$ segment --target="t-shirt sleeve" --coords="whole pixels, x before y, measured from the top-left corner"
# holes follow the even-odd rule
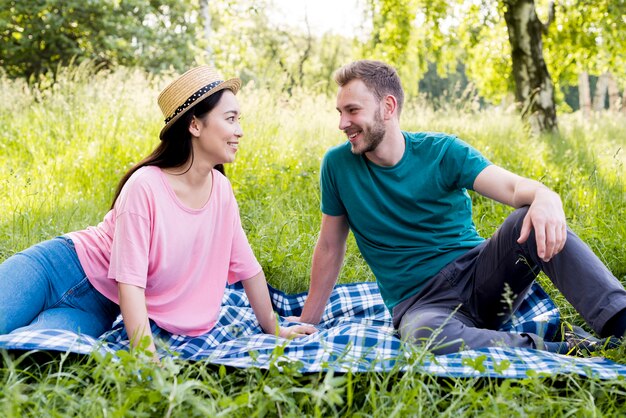
[[[452,188],[459,189],[463,188],[473,190],[473,185],[476,178],[482,170],[492,163],[478,151],[467,143],[455,137],[452,137],[441,162],[442,166],[441,172],[445,173],[443,180],[447,187]]]
[[[233,237],[228,276],[228,283],[233,284],[237,282],[251,278],[258,274],[262,269],[253,252],[241,223],[237,204],[233,196],[233,202],[232,209],[236,212],[234,217],[233,226]]]
[[[346,214],[346,210],[340,198],[337,188],[335,173],[333,172],[332,167],[331,153],[329,151],[324,157],[321,164],[320,175],[321,205],[321,209],[322,213],[332,216],[340,216]]]
[[[116,218],[111,251],[111,256],[108,277],[122,283],[131,284],[142,288],[146,287],[147,282],[149,258],[149,251],[151,239],[151,223],[149,218],[150,194],[147,188],[138,182],[129,180],[126,184],[115,205]]]

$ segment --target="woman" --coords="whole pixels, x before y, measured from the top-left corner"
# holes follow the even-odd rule
[[[279,327],[272,308],[263,272],[249,245],[241,225],[238,209],[230,184],[223,174],[222,164],[233,162],[243,133],[239,123],[240,109],[235,96],[241,85],[240,79],[223,80],[213,68],[202,66],[188,71],[164,89],[158,97],[158,103],[165,117],[165,125],[160,133],[161,143],[152,153],[127,172],[118,186],[111,209],[99,225],[43,242],[13,256],[0,265],[0,334],[29,329],[64,329],[96,337],[108,330],[120,311],[133,347],[147,337],[150,351],[155,352],[148,319],[171,333],[196,336],[210,331],[217,320],[226,283],[242,282],[251,305],[264,332],[289,337],[313,333],[316,329],[309,326]]]

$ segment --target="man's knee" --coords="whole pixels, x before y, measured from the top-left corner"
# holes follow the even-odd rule
[[[510,214],[505,221],[505,223],[512,223],[512,224],[521,228],[521,226],[525,217],[528,212],[529,207],[528,206],[524,206],[522,207],[517,209]]]
[[[408,312],[403,318],[399,327],[399,332],[402,339],[413,344],[426,347],[427,349],[435,354],[446,354],[458,351],[461,345],[460,340],[458,343],[450,341],[446,336],[445,328],[449,328],[449,321],[452,320],[452,312],[431,311],[425,310],[424,311]]]
[[[504,239],[506,242],[510,239],[517,240],[521,231],[523,221],[528,211],[528,207],[524,206],[515,210],[515,211],[510,214],[500,226],[492,238],[500,239]]]

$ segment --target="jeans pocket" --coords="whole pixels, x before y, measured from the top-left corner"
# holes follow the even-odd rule
[[[90,285],[89,281],[87,277],[82,277],[84,278],[65,292],[56,304],[52,305],[51,308],[61,307],[62,306],[76,308],[84,308],[84,301],[85,297],[89,291]]]
[[[70,249],[74,251],[75,251],[75,245],[73,241],[67,236],[63,235],[64,236],[59,236],[55,238],[59,240],[62,242]]]

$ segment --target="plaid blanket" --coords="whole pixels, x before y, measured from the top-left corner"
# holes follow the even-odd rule
[[[219,322],[211,332],[197,337],[173,335],[153,325],[152,329],[160,354],[238,367],[261,367],[280,366],[286,362],[294,362],[301,372],[315,372],[332,369],[336,371],[388,371],[393,370],[420,371],[440,376],[463,377],[483,376],[517,378],[545,374],[574,373],[608,379],[626,375],[626,366],[597,357],[583,359],[549,353],[537,350],[501,347],[493,347],[438,356],[400,342],[391,324],[391,317],[383,303],[375,283],[367,282],[335,286],[316,334],[292,340],[263,334],[240,286],[228,287],[225,293]],[[59,330],[30,331],[0,336],[0,349],[17,350],[53,350],[87,354],[95,350],[105,353],[128,349],[128,338],[119,318],[112,330],[97,339]],[[502,328],[518,332],[533,332],[550,340],[558,330],[559,316],[557,308],[540,286],[535,284],[514,316]],[[269,287],[275,311],[282,317],[300,314],[307,293],[289,295]],[[283,325],[290,325],[282,318]]]

